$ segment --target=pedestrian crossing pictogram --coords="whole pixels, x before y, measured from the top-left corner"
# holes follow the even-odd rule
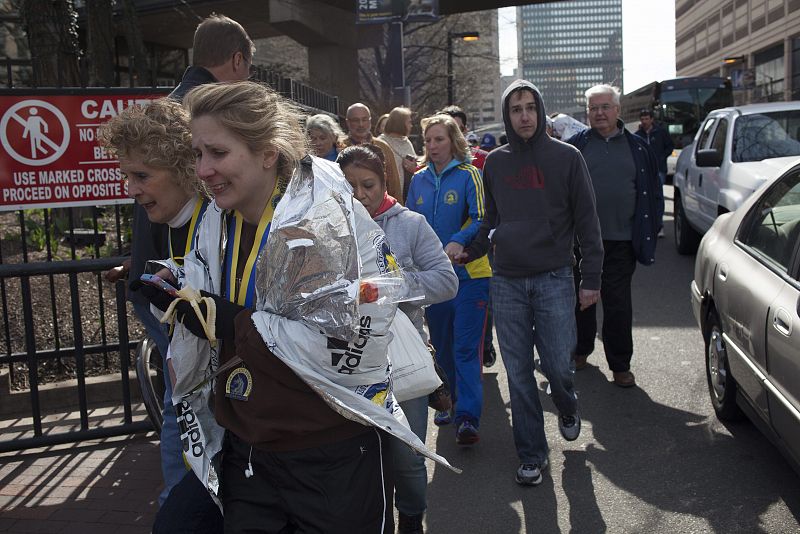
[[[57,160],[65,153],[69,145],[70,137],[69,125],[63,113],[56,106],[41,100],[23,100],[13,105],[5,112],[0,120],[0,140],[7,153],[15,160],[20,163],[33,166],[42,166],[47,165]],[[20,139],[25,141],[20,143]]]

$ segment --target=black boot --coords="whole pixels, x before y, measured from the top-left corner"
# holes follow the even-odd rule
[[[421,514],[413,516],[407,516],[401,512],[399,513],[398,530],[398,534],[424,534],[423,523],[422,524],[424,514]]]

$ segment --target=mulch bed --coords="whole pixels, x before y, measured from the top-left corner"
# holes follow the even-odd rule
[[[75,328],[69,274],[30,277],[30,301],[33,312],[33,331],[36,351],[72,348],[75,341]],[[76,275],[81,326],[84,346],[118,342],[119,329],[115,286],[105,281],[100,273],[81,273]],[[0,354],[26,353],[26,327],[23,310],[24,295],[20,278],[0,280]],[[0,213],[0,249],[3,264],[24,263],[20,236],[18,212]],[[39,360],[37,367],[39,384],[56,382],[76,377],[76,361],[72,355]],[[87,377],[120,372],[120,359],[117,351],[87,356],[85,358]],[[10,368],[11,390],[27,389],[29,385],[28,363],[14,362]],[[120,252],[114,247],[101,247],[98,251],[92,246],[76,249],[76,259],[117,256]],[[125,303],[130,341],[139,340],[144,334],[144,329],[134,317],[130,303]],[[116,243],[114,209],[103,211],[101,221],[108,243]],[[48,261],[47,251],[39,248],[43,242],[28,240],[28,263]],[[71,251],[68,245],[56,242],[58,248],[50,261],[70,259]],[[29,215],[35,228],[37,213]]]

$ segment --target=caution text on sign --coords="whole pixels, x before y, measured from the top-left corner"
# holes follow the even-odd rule
[[[0,210],[109,204],[129,202],[126,185],[116,160],[97,143],[97,135],[100,125],[128,107],[136,105],[147,105],[152,99],[163,97],[167,89],[150,94],[124,93],[109,89],[109,94],[86,94],[0,96],[0,110],[5,110],[0,117]]]

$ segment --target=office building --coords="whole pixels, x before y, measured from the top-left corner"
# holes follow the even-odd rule
[[[704,75],[730,76],[738,103],[791,100],[800,99],[800,0],[676,0],[676,67],[679,76]]]
[[[575,1],[519,6],[517,12],[519,69],[523,78],[532,81],[542,92],[548,112],[558,111],[578,116],[585,114],[585,89],[600,83],[610,83],[622,88],[623,59],[622,46],[622,0],[575,0]]]

